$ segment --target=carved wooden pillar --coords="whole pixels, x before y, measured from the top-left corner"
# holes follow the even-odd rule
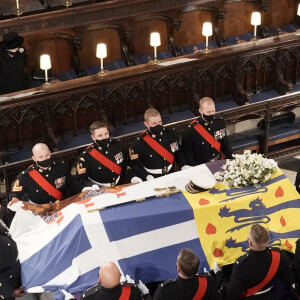
[[[149,108],[153,107],[153,103],[152,98],[153,97],[152,90],[153,81],[151,77],[150,76],[146,78],[145,81],[146,98],[146,101]]]
[[[197,68],[195,67],[194,66],[191,70],[190,74],[192,85],[192,98],[190,102],[190,108],[192,112],[196,113],[198,109],[198,102],[199,98],[200,98],[198,93],[197,92]]]
[[[275,55],[275,89],[279,94],[283,95],[290,91],[292,87],[292,84],[287,82],[284,78],[283,72],[282,72],[284,61],[283,56],[284,58],[284,53],[287,51],[284,49],[280,49],[280,48],[276,50]]]
[[[50,148],[54,149],[52,150],[54,151],[58,151],[58,139],[55,135],[53,131],[52,121],[51,116],[51,112],[52,112],[50,103],[48,102],[50,101],[44,101],[44,120],[47,130],[48,137],[50,142]]]
[[[238,58],[237,59],[235,65],[236,91],[235,101],[240,105],[243,105],[250,102],[250,97],[246,92],[243,86],[243,76],[242,63],[242,59]]]
[[[99,100],[100,114],[103,118],[103,120],[107,122],[108,120],[107,113],[105,109],[105,101],[106,101],[104,93],[104,89],[102,86],[99,90],[98,99]]]
[[[261,143],[262,149],[262,154],[264,154],[267,158],[268,154],[268,143],[269,135],[270,125],[271,113],[270,109],[270,105],[268,102],[266,117],[265,115],[264,122],[264,132],[262,144]]]

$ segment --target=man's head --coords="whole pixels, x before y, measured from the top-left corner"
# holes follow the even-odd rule
[[[33,154],[32,158],[36,163],[38,166],[45,169],[49,167],[51,162],[51,153],[47,145],[43,143],[37,143],[32,149],[32,154]]]
[[[108,288],[113,288],[117,286],[120,282],[121,273],[115,263],[111,262],[106,262],[100,266],[99,277],[98,281],[100,282],[103,287]]]
[[[92,138],[94,142],[100,141],[106,139],[108,139],[110,136],[108,123],[100,121],[96,121],[92,123],[90,127],[91,137]]]
[[[248,235],[248,242],[251,250],[260,251],[264,250],[267,246],[269,242],[269,233],[264,227],[259,224],[254,224],[253,226],[252,224],[250,231]]]
[[[192,250],[188,248],[183,248],[180,252],[177,259],[177,270],[179,275],[183,278],[190,278],[194,276],[197,272],[199,268],[200,262],[199,258],[198,257]]]
[[[213,100],[209,97],[204,97],[199,100],[199,112],[202,117],[204,116],[204,119],[206,116],[210,116],[215,114],[215,104]]]
[[[146,111],[144,115],[144,124],[148,130],[154,133],[157,133],[161,131],[163,127],[162,126],[162,119],[160,114],[156,109],[152,108],[151,108],[147,110]]]

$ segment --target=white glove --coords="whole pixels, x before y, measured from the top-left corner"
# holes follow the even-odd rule
[[[151,175],[148,175],[146,178],[147,181],[152,180],[155,178]]]
[[[204,266],[203,271],[205,273],[209,273],[209,272]]]
[[[142,179],[136,176],[135,176],[131,179],[131,183],[139,183],[143,181]]]
[[[216,261],[215,260],[213,269],[215,274],[217,274],[220,270],[221,272],[221,269],[218,265]]]
[[[138,288],[142,294],[143,295],[149,294],[149,290],[144,283],[140,280],[139,281],[137,284]]]
[[[193,166],[188,165],[184,165],[181,169],[182,170],[188,169],[192,167]]]
[[[135,284],[135,281],[132,279],[131,278],[127,273],[126,278],[127,282],[133,284]]]
[[[120,282],[125,282],[126,281],[126,277],[123,275],[121,275],[120,280]]]
[[[90,187],[84,187],[82,190],[82,192],[87,191],[95,190],[95,191],[99,190],[99,186],[95,184]]]
[[[64,294],[65,298],[64,297],[65,300],[76,299],[75,296],[74,296],[66,291],[62,289],[62,293]]]

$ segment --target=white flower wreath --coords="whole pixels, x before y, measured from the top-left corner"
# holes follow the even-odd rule
[[[272,175],[278,168],[277,163],[273,159],[269,159],[265,158],[260,154],[254,153],[252,154],[250,150],[246,150],[243,154],[233,154],[234,160],[227,160],[225,165],[222,167],[223,171],[217,172],[215,175],[216,180],[220,181],[228,187],[237,187],[253,185],[258,185],[267,181],[271,179]]]

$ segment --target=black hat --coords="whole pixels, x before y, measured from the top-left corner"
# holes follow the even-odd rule
[[[206,191],[211,188],[215,186],[216,182],[215,178],[214,177],[211,173],[202,171],[200,171],[195,174],[193,174],[191,179],[190,180],[190,181],[185,187],[188,192],[193,194],[202,192]]]
[[[19,36],[18,35],[16,32],[10,32],[3,35],[2,47],[6,49],[13,49],[19,47],[23,44],[24,38]]]

